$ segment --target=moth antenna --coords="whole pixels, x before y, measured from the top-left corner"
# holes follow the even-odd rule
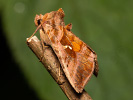
[[[34,33],[29,37],[27,41],[29,41],[35,34],[41,27],[41,23],[36,29]]]

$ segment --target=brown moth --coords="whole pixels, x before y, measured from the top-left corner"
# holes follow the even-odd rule
[[[83,91],[84,87],[85,86],[92,75],[94,73],[95,76],[99,75],[98,74],[99,69],[98,67],[97,56],[96,54],[90,47],[77,37],[71,32],[72,24],[65,25],[63,18],[64,18],[64,12],[61,8],[57,11],[53,11],[44,15],[40,14],[41,15],[36,15],[34,22],[37,27],[36,31],[34,32],[32,36],[35,34],[38,29],[42,29],[40,30],[43,31],[44,34],[43,35],[40,31],[40,36],[43,46],[43,43],[52,47],[53,50],[57,56],[60,62],[62,68],[66,76],[70,83],[77,93],[81,93]],[[44,40],[44,36],[48,37],[47,38],[47,40]]]

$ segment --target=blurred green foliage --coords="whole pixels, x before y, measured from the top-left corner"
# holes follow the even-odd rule
[[[26,39],[34,32],[36,28],[34,24],[34,18],[36,14],[43,14],[63,8],[65,15],[65,20],[64,18],[66,24],[71,23],[74,25],[72,30],[74,34],[75,34],[94,49],[98,56],[99,67],[100,69],[98,79],[93,76],[85,88],[85,89],[91,96],[95,100],[129,100],[133,99],[133,74],[132,76],[133,70],[133,0],[0,0],[0,10],[2,13],[3,22],[5,34],[9,45],[15,58],[26,78],[31,88],[34,88],[41,100],[68,100],[64,94],[39,61],[27,46],[26,43]]]

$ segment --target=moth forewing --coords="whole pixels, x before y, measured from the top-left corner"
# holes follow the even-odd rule
[[[41,16],[43,15],[36,15],[35,22],[36,26],[42,25],[40,31],[44,31],[42,32],[40,32],[40,37],[43,46],[43,42],[44,43],[51,46],[52,48],[59,60],[62,68],[66,76],[70,83],[77,93],[81,93],[83,91],[84,87],[87,83],[93,73],[97,76],[98,72],[98,68],[97,57],[96,53],[88,46],[71,32],[72,24],[68,24],[66,27],[63,19],[64,15],[64,11],[61,9],[57,10],[59,11],[55,11],[45,14],[47,15]]]

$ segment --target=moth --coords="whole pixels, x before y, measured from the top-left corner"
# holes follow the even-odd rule
[[[96,76],[98,75],[99,67],[98,68],[97,56],[95,52],[85,43],[72,33],[71,28],[72,30],[72,25],[71,23],[65,26],[64,20],[63,19],[65,15],[64,16],[64,12],[61,7],[58,11],[53,11],[44,15],[40,14],[41,15],[36,15],[34,22],[37,27],[36,31],[35,31],[32,36],[36,33],[37,29],[38,31],[39,29],[45,34],[40,33],[40,38],[42,42],[43,45],[43,43],[50,46],[51,46],[54,52],[58,58],[62,68],[65,74],[71,85],[75,90],[78,93],[82,93],[84,87],[87,83],[93,74]],[[44,35],[47,37],[47,40],[44,40]]]

